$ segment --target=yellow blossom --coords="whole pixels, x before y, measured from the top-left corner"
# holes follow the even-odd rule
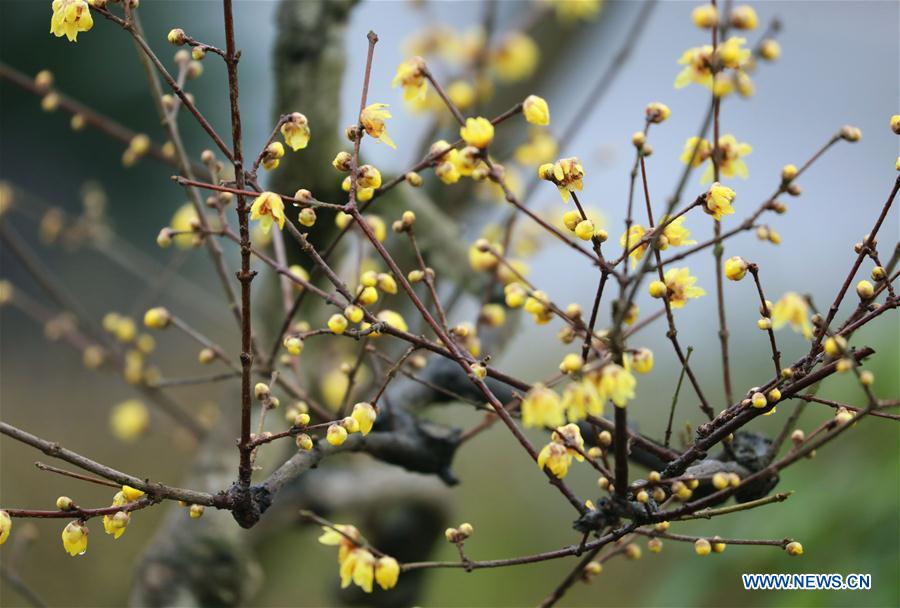
[[[167,309],[163,307],[156,307],[147,310],[143,320],[146,327],[153,329],[163,329],[168,326],[171,316]]]
[[[452,103],[460,110],[466,110],[473,106],[477,98],[477,93],[474,87],[468,82],[461,80],[456,80],[447,87],[446,92]]]
[[[170,221],[170,227],[172,231],[179,232],[192,232],[199,223],[199,219],[195,207],[190,203],[184,203],[175,213]],[[180,234],[172,237],[177,247],[184,249],[189,248],[192,244],[193,238],[188,234]]]
[[[127,485],[123,485],[121,491],[123,496],[127,502],[133,502],[141,498],[146,494],[142,491]]]
[[[331,446],[339,446],[346,441],[348,434],[347,430],[343,426],[336,424],[332,424],[327,428],[326,439]]]
[[[713,84],[713,79],[711,67],[712,49],[712,45],[702,45],[704,46],[690,48],[683,53],[678,63],[685,66],[677,76],[675,82],[675,88],[679,89],[684,87],[693,82],[704,86],[711,89]]]
[[[356,198],[357,202],[365,202],[372,199],[374,195],[374,188],[361,187],[359,181],[357,183]],[[342,190],[345,192],[350,192],[352,181],[350,176],[346,176],[342,182]],[[336,223],[338,217],[344,218],[344,215],[348,223],[352,217],[348,214],[344,214],[340,211],[336,218]],[[338,228],[342,228],[339,224]]]
[[[663,232],[663,236],[659,242],[659,247],[663,250],[670,246],[682,246],[696,244],[695,240],[690,239],[691,232],[682,225],[687,217],[683,216],[678,217],[670,222],[668,216],[663,216],[660,221],[661,225],[665,225]]]
[[[273,170],[279,166],[280,160],[285,154],[284,146],[279,142],[272,142],[265,149],[262,159],[262,165],[267,170]]]
[[[280,196],[272,192],[266,191],[259,195],[255,200],[251,206],[251,220],[260,220],[260,225],[263,232],[268,233],[272,227],[273,220],[277,221],[279,229],[283,229],[285,221],[284,204]]]
[[[805,298],[794,292],[788,292],[779,299],[771,309],[773,324],[773,328],[777,330],[786,324],[790,324],[793,330],[800,333],[807,339],[811,338],[812,334],[811,324],[809,320],[809,308]]]
[[[627,232],[622,234],[620,238],[620,245],[627,250],[634,248],[632,252],[629,255],[633,268],[643,258],[650,244],[645,243],[635,249],[635,245],[645,236],[645,231],[644,227],[638,224],[633,224]]]
[[[647,120],[652,123],[661,123],[667,120],[671,113],[670,107],[660,102],[652,102],[647,104],[645,111],[645,115]]]
[[[392,83],[392,87],[402,86],[404,91],[404,100],[409,101],[419,101],[424,100],[427,90],[427,81],[425,77],[426,64],[424,59],[419,56],[414,56],[400,64],[397,69],[396,74]]]
[[[280,131],[286,143],[295,151],[306,148],[310,139],[311,134],[307,118],[302,114],[294,111],[282,125]]]
[[[360,432],[365,436],[370,432],[377,417],[376,409],[370,403],[364,402],[360,402],[355,404],[351,415],[358,423]]]
[[[698,167],[711,156],[712,150],[712,144],[707,140],[695,136],[689,138],[686,142],[680,160],[685,164],[689,164],[694,168]]]
[[[149,425],[149,413],[145,405],[139,400],[132,399],[120,403],[113,408],[110,418],[110,424],[113,435],[122,441],[129,442],[133,441],[145,433]]]
[[[525,427],[538,428],[561,426],[564,422],[564,413],[560,399],[556,392],[542,384],[535,384],[524,397],[521,404],[522,422]]]
[[[367,593],[371,593],[373,588],[375,564],[375,558],[368,550],[361,548],[357,548],[348,555],[343,561],[340,568],[341,580],[341,587],[345,588],[349,586],[351,582],[359,587]]]
[[[532,75],[538,65],[540,57],[540,51],[538,46],[532,38],[521,32],[513,32],[502,39],[491,54],[492,66],[500,81],[511,82],[520,81]]]
[[[350,525],[338,524],[333,528],[325,526],[321,527],[324,533],[317,539],[321,544],[339,547],[338,558],[339,563],[342,563],[349,555],[352,551],[356,549],[361,539],[361,535],[355,526]]]
[[[755,29],[758,25],[758,17],[752,6],[748,5],[738,5],[731,9],[729,16],[731,25],[735,28],[741,30],[750,30]]]
[[[571,23],[590,20],[600,13],[603,5],[603,0],[544,0],[554,4],[557,17],[562,23]]]
[[[370,105],[363,109],[360,115],[360,122],[368,135],[380,141],[395,149],[397,147],[386,131],[385,120],[391,118],[391,115],[387,109],[389,105],[382,103],[376,103]]]
[[[665,283],[670,305],[674,308],[682,308],[689,299],[697,298],[703,296],[706,292],[701,288],[695,286],[697,278],[690,275],[688,267],[682,268],[672,268],[666,271],[665,276]]]
[[[744,46],[747,39],[739,37],[731,37],[719,45],[717,49],[717,55],[722,64],[726,68],[738,69],[744,67],[752,55],[752,51]]]
[[[382,589],[388,590],[396,586],[400,572],[400,568],[398,562],[393,558],[389,556],[383,556],[377,560],[375,568],[375,580]]]
[[[584,461],[584,442],[578,425],[574,423],[570,423],[555,429],[551,436],[551,440],[566,446],[571,456],[580,462]]]
[[[768,61],[775,61],[781,56],[781,46],[775,39],[764,39],[759,44],[759,53],[761,58]]]
[[[634,398],[635,394],[634,389],[636,385],[636,381],[633,375],[626,369],[614,363],[610,363],[602,368],[598,383],[598,390],[609,399],[618,407],[625,407],[628,401]]]
[[[692,12],[692,20],[697,27],[704,29],[708,29],[718,24],[718,12],[715,6],[711,4],[704,4],[694,8]]]
[[[602,416],[604,408],[604,399],[594,382],[589,379],[584,379],[570,384],[565,388],[562,396],[561,405],[569,422],[575,422],[587,418],[588,414],[595,416]]]
[[[397,312],[390,310],[382,310],[376,315],[379,321],[399,331],[404,332],[408,331],[408,326],[403,317]]]
[[[86,552],[88,543],[88,528],[83,522],[76,520],[69,523],[64,529],[61,536],[64,547],[67,553],[72,556],[82,555]]]
[[[3,510],[0,510],[0,545],[4,544],[10,536],[12,524],[12,520],[7,511]]]
[[[647,348],[639,348],[626,359],[632,369],[641,374],[646,374],[653,370],[654,359],[653,354],[651,350]]]
[[[93,26],[93,20],[88,3],[84,0],[53,0],[50,32],[57,37],[66,36],[69,41],[77,41],[77,33],[89,31]]]
[[[719,138],[719,153],[721,157],[719,169],[722,176],[730,178],[736,176],[746,179],[748,178],[748,172],[747,167],[742,157],[749,155],[752,151],[752,145],[742,142],[739,143],[733,135],[724,135]],[[714,176],[714,169],[711,160],[700,181],[705,183],[711,181]]]
[[[532,129],[529,133],[529,140],[518,147],[515,152],[515,157],[516,161],[524,165],[535,166],[550,162],[556,155],[558,151],[558,146],[556,140],[551,134],[544,130],[536,129]]]
[[[572,461],[572,457],[567,448],[563,445],[552,440],[542,448],[538,456],[537,463],[540,469],[548,469],[556,477],[560,479],[564,478],[567,474]]]
[[[467,118],[465,126],[460,128],[460,135],[466,143],[480,149],[484,149],[492,142],[494,134],[494,127],[490,121],[482,116],[477,118]]]
[[[523,101],[523,113],[527,122],[535,125],[544,126],[550,124],[550,116],[548,104],[543,98],[535,95],[530,95]]]
[[[737,195],[733,189],[723,186],[718,182],[714,182],[710,188],[706,195],[705,209],[717,220],[721,220],[724,215],[729,215],[734,213],[732,203]]]
[[[749,266],[744,259],[738,256],[733,256],[725,261],[724,266],[724,272],[726,277],[730,280],[735,281],[739,281],[745,277]]]
[[[123,511],[118,511],[111,515],[104,515],[102,520],[105,533],[114,537],[114,539],[118,539],[125,531],[127,526],[130,521],[130,513]],[[116,507],[121,505],[112,505]]]
[[[564,202],[568,201],[570,197],[570,192],[579,191],[583,190],[583,183],[584,171],[579,159],[574,157],[557,160],[553,165],[548,163],[539,167],[538,174],[540,178],[555,183]]]
[[[798,556],[803,555],[803,548],[801,543],[794,541],[792,541],[785,546],[785,551],[791,556]]]

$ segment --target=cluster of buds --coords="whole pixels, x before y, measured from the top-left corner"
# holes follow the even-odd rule
[[[472,525],[468,523],[463,523],[456,527],[450,527],[445,530],[445,537],[448,542],[455,544],[459,544],[464,542],[474,533],[474,529]]]

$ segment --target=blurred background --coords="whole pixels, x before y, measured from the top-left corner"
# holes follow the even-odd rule
[[[852,246],[869,230],[893,183],[898,145],[887,124],[900,99],[900,3],[890,2],[754,2],[761,26],[747,37],[753,44],[772,19],[780,19],[782,59],[757,69],[753,98],[728,97],[722,108],[722,131],[750,143],[749,180],[730,183],[739,192],[733,226],[773,192],[785,163],[801,164],[844,123],[862,128],[860,143],[836,145],[801,178],[802,196],[787,201],[789,213],[768,218],[783,240],[777,247],[746,233],[729,241],[724,252],[757,261],[770,300],[788,291],[811,294],[821,308],[827,307],[851,264]],[[678,527],[677,533],[801,540],[807,553],[798,560],[770,547],[734,547],[700,561],[689,545],[669,542],[660,556],[646,553],[638,564],[613,559],[591,585],[576,585],[561,604],[575,606],[900,606],[900,427],[891,421],[867,419],[815,457],[784,472],[778,490],[796,492],[787,503]],[[197,249],[161,294],[148,289],[180,253],[155,247],[156,235],[186,199],[167,166],[145,157],[134,169],[121,167],[122,146],[91,129],[73,134],[64,113],[42,113],[38,99],[3,81],[0,85],[0,178],[15,187],[17,211],[3,219],[33,247],[97,321],[109,310],[136,314],[152,304],[163,303],[234,353],[239,339],[206,256]],[[694,2],[659,2],[613,87],[590,113],[579,117],[576,136],[560,145],[560,156],[579,155],[587,172],[582,202],[604,216],[614,252],[622,229],[633,148],[629,136],[642,126],[644,104],[661,100],[673,110],[670,120],[652,130],[648,186],[658,201],[670,194],[681,172],[680,150],[702,122],[709,94],[697,85],[676,91],[672,86],[683,50],[708,42],[689,20]],[[158,416],[139,443],[121,444],[108,432],[110,407],[134,395],[127,383],[85,370],[78,352],[44,340],[42,327],[8,306],[0,311],[0,414],[3,420],[125,471],[178,484],[196,447]],[[526,461],[514,441],[500,425],[464,446],[453,463],[462,484],[444,492],[451,522],[470,521],[477,532],[466,548],[473,559],[494,559],[544,551],[574,542],[569,509]],[[0,61],[28,75],[50,68],[59,90],[160,142],[164,136],[130,39],[102,18],[73,45],[47,34],[50,2],[1,0]],[[431,115],[409,111],[391,81],[412,34],[439,23],[461,34],[482,22],[482,2],[366,2],[353,7],[344,36],[347,60],[338,125],[352,124],[364,67],[367,30],[379,35],[369,100],[392,104],[390,131],[399,149],[369,144],[364,153],[386,175],[402,171],[420,158],[419,142],[435,129]],[[37,538],[21,559],[19,574],[53,606],[116,606],[126,602],[133,565],[163,517],[169,506],[141,511],[117,542],[95,529],[87,556],[72,560],[59,548],[59,521],[31,521]],[[547,98],[555,127],[571,121],[591,87],[622,46],[641,3],[607,1],[597,16],[580,24],[542,24],[553,43],[542,47],[538,73],[523,91]],[[328,605],[338,575],[331,550],[317,544],[312,527],[289,527],[265,546],[261,589],[251,606]],[[420,606],[516,606],[533,604],[552,590],[574,563],[562,559],[535,566],[477,571],[439,570],[428,573]],[[236,2],[246,148],[256,153],[277,117],[273,68],[278,2]],[[31,464],[43,455],[4,438],[0,443],[0,506],[47,508],[63,493],[82,504],[105,505],[109,491],[38,472]],[[712,400],[722,403],[712,256],[702,253],[689,266],[709,295],[677,312],[681,343],[696,348],[691,361]],[[108,219],[117,236],[100,249],[41,246],[35,219],[49,205],[78,215],[85,183],[99,184],[108,196]],[[736,393],[769,375],[768,342],[756,328],[757,300],[750,284],[726,285]],[[180,26],[197,39],[224,46],[219,2],[144,0],[140,9],[150,43],[173,69],[166,31]],[[659,323],[634,340],[657,353],[654,373],[642,378],[629,412],[645,433],[659,437],[679,368]],[[561,303],[590,305],[596,284],[588,266],[549,239],[530,261],[532,281]],[[555,338],[559,326],[524,323],[494,364],[528,381],[540,381],[569,350]],[[873,589],[866,592],[748,592],[739,583],[742,572],[872,573]],[[875,372],[877,396],[898,396],[898,317],[889,313],[856,337],[879,353],[866,367]],[[223,67],[210,56],[203,77],[189,84],[199,106],[220,132],[227,132],[227,92]],[[165,375],[197,375],[196,348],[184,338],[166,335],[153,357]],[[178,389],[177,398],[197,412],[211,402],[225,415],[236,407],[236,383]],[[468,206],[460,228],[469,243],[501,212],[499,205],[483,202]],[[523,22],[534,8],[530,2],[500,2],[496,10],[496,37]],[[38,299],[40,291],[4,247],[0,259],[1,276]],[[482,418],[467,405],[452,405],[429,413],[435,420],[465,429]],[[845,377],[826,380],[819,395],[862,406],[863,394]],[[777,335],[785,361],[793,361],[808,348],[802,337],[785,329]],[[180,120],[189,151],[196,157],[209,143],[184,111]],[[544,183],[533,200],[534,208],[558,214],[561,206],[555,188]],[[574,468],[570,485],[590,497],[597,481],[587,467]],[[825,406],[810,405],[800,426],[809,431],[833,414]],[[895,211],[881,233],[882,252],[890,251],[899,234]],[[755,429],[776,434],[788,412],[754,422]],[[699,242],[712,236],[712,226],[695,217],[686,222]],[[25,606],[23,598],[2,582],[0,605]],[[678,423],[700,422],[689,398],[683,398]],[[520,123],[497,128],[515,145],[525,137]],[[455,320],[471,319],[479,301],[473,297],[459,308]],[[454,547],[438,542],[433,559],[456,559]],[[695,173],[684,195],[690,199],[704,189]],[[257,290],[272,289],[275,283],[259,281]],[[17,519],[14,535],[30,525]],[[234,268],[238,251],[227,249]]]

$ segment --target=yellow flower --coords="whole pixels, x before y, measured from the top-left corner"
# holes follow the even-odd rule
[[[521,404],[522,422],[524,426],[534,428],[557,427],[564,424],[564,415],[563,408],[557,393],[542,384],[535,384],[524,397]]]
[[[704,86],[711,89],[713,84],[713,78],[710,63],[713,49],[711,45],[702,45],[704,46],[691,48],[684,52],[678,63],[685,66],[677,76],[674,85],[676,89],[682,88],[693,82]]]
[[[575,422],[587,418],[588,414],[595,416],[602,416],[604,408],[604,400],[595,383],[588,379],[583,379],[567,386],[563,393],[561,405],[569,422]]]
[[[801,543],[795,541],[788,543],[785,547],[785,551],[791,556],[798,556],[803,555],[803,548]]]
[[[747,166],[741,157],[749,155],[752,151],[752,146],[744,142],[739,143],[734,136],[729,134],[719,137],[719,153],[721,157],[719,169],[723,177],[732,177],[736,175],[744,179],[748,178]],[[711,160],[701,179],[703,183],[711,181],[714,176],[714,168]],[[686,146],[685,153],[689,157],[690,151]],[[712,149],[711,145],[709,151],[711,156]],[[681,159],[684,161],[684,154]]]
[[[76,520],[69,523],[64,529],[61,536],[65,550],[72,556],[80,555],[85,553],[88,545],[88,528],[80,521]]]
[[[540,469],[548,469],[556,477],[560,479],[564,478],[567,474],[573,458],[568,449],[563,445],[552,440],[542,448],[538,456],[537,463]]]
[[[332,424],[327,428],[326,439],[331,446],[340,446],[345,442],[348,436],[348,432],[343,426],[336,424]]]
[[[640,348],[629,356],[626,362],[637,372],[641,374],[646,374],[653,370],[654,358],[651,350],[647,348]]]
[[[738,256],[733,256],[725,261],[724,266],[724,272],[726,277],[730,280],[735,281],[739,281],[745,277],[748,269],[748,264],[744,259]]]
[[[419,56],[414,56],[400,64],[397,69],[396,74],[392,83],[392,87],[402,86],[404,91],[404,101],[419,101],[424,100],[427,90],[427,81],[425,77],[426,64],[424,59]]]
[[[747,39],[739,37],[731,37],[718,46],[717,51],[719,59],[724,67],[735,69],[743,68],[752,55],[752,51],[744,47]]]
[[[356,200],[359,202],[365,202],[372,199],[374,193],[374,188],[368,188],[362,187],[357,182]],[[350,176],[346,176],[342,182],[342,190],[349,193],[352,181]],[[348,222],[351,217],[349,214],[345,214]],[[343,217],[340,212],[336,217]],[[339,224],[338,228],[342,228]]]
[[[466,110],[473,106],[477,98],[477,93],[474,87],[468,82],[461,80],[456,80],[449,85],[446,90],[448,96],[453,104],[460,110]]]
[[[618,407],[625,407],[628,401],[634,398],[635,394],[634,389],[636,385],[636,381],[633,375],[627,370],[617,364],[611,363],[602,368],[599,379],[598,386],[598,390],[609,399]]]
[[[273,170],[279,166],[280,160],[285,154],[284,146],[279,142],[271,142],[266,148],[262,160],[262,166],[267,170]]]
[[[285,221],[284,204],[280,196],[272,192],[266,191],[261,194],[256,198],[251,207],[251,220],[260,220],[260,226],[264,233],[268,233],[272,227],[273,220],[277,221],[279,229],[283,229]]]
[[[93,25],[93,20],[88,3],[84,0],[53,0],[50,32],[57,37],[66,36],[69,41],[77,41],[77,33],[89,31]]]
[[[110,424],[113,435],[122,441],[129,442],[133,441],[142,435],[147,429],[149,425],[149,414],[147,408],[141,401],[133,399],[122,402],[113,408],[110,418]]]
[[[584,457],[582,454],[584,451],[584,441],[580,432],[580,429],[577,424],[571,423],[559,427],[551,434],[551,440],[566,446],[571,456],[580,462],[584,461]]]
[[[772,312],[773,328],[777,330],[786,324],[790,324],[792,329],[796,332],[802,333],[803,336],[808,339],[812,337],[812,330],[809,318],[809,308],[805,298],[794,292],[788,292],[783,295],[772,308]]]
[[[390,310],[382,310],[376,315],[379,321],[399,331],[405,332],[408,331],[408,326],[403,317],[397,312]]]
[[[550,116],[548,104],[543,98],[535,95],[530,95],[523,101],[523,112],[527,122],[536,125],[542,126],[549,125],[550,121]]]
[[[375,409],[370,403],[364,402],[360,402],[355,404],[351,415],[358,423],[360,431],[365,437],[371,430],[377,417],[377,413]]]
[[[349,586],[351,581],[367,593],[371,593],[373,588],[375,564],[375,557],[366,549],[358,548],[350,553],[347,557],[341,564],[340,572],[341,576],[341,587],[345,588]]]
[[[702,29],[709,29],[718,23],[718,12],[715,6],[711,4],[706,4],[695,7],[692,12],[692,19],[695,25]]]
[[[359,167],[358,170],[357,184],[359,188],[366,188],[375,189],[380,187],[382,183],[382,177],[378,169],[371,165],[366,164]]]
[[[400,568],[398,562],[393,558],[389,556],[383,556],[377,560],[375,568],[375,580],[382,589],[388,590],[396,586],[400,572]]]
[[[522,32],[512,32],[498,44],[492,53],[492,67],[501,81],[510,82],[520,81],[532,75],[538,65],[540,57],[539,47],[532,38]]]
[[[7,511],[3,510],[0,510],[0,545],[4,544],[10,536],[12,524],[12,520]]]
[[[360,115],[360,122],[368,135],[376,139],[381,141],[391,147],[396,149],[396,145],[386,132],[385,120],[391,118],[391,115],[387,109],[388,105],[383,103],[376,103],[370,105],[363,109]]]
[[[338,524],[333,527],[322,526],[323,534],[317,539],[321,544],[339,547],[338,558],[339,563],[343,562],[357,546],[362,537],[357,528],[351,525]]]
[[[568,23],[593,19],[601,11],[603,4],[603,0],[547,0],[554,4],[557,17],[561,22]]]
[[[713,216],[716,220],[720,220],[725,215],[729,215],[735,213],[732,204],[736,196],[735,191],[730,188],[723,186],[718,182],[714,182],[710,188],[706,195],[706,201],[704,209]]]
[[[163,329],[167,327],[171,319],[171,316],[167,309],[163,307],[157,307],[146,310],[143,321],[146,327],[153,329]]]
[[[689,138],[686,142],[680,160],[685,164],[689,164],[694,168],[698,167],[711,156],[712,150],[712,144],[707,140],[695,136]]]
[[[665,225],[663,232],[663,238],[660,239],[660,249],[664,250],[669,246],[680,246],[696,244],[696,241],[690,239],[691,232],[682,225],[687,217],[681,216]],[[663,224],[668,221],[668,216],[663,216],[660,221]]]
[[[563,201],[566,202],[570,199],[570,193],[576,190],[581,191],[583,187],[584,170],[578,158],[572,157],[558,160],[551,165],[548,163],[539,167],[538,174],[540,178],[552,182],[556,184]]]
[[[671,113],[670,107],[660,102],[652,102],[647,104],[645,111],[645,115],[648,121],[652,123],[661,123],[667,120]]]
[[[289,119],[284,122],[280,130],[285,142],[295,151],[306,148],[310,139],[311,134],[307,118],[299,112],[295,112],[290,115]]]
[[[176,232],[191,232],[199,223],[198,216],[194,207],[191,203],[184,203],[175,213],[170,221],[170,229]],[[192,246],[193,238],[190,234],[180,234],[173,237],[175,243],[179,248],[186,249]]]
[[[546,294],[542,291],[534,291],[526,299],[524,305],[525,311],[532,315],[534,321],[539,325],[548,323],[552,318],[552,312],[549,305],[549,300]]]
[[[670,305],[674,308],[682,308],[689,299],[697,298],[703,296],[706,292],[701,288],[694,286],[698,278],[690,275],[688,267],[682,268],[673,268],[666,271],[665,276],[665,282]]]
[[[490,121],[482,116],[477,118],[467,118],[465,126],[460,128],[460,135],[466,143],[477,148],[482,149],[486,148],[492,141],[494,136],[494,127]]]
[[[744,30],[750,30],[755,29],[758,25],[758,17],[753,7],[746,5],[739,5],[732,9],[729,16],[731,25],[737,29]]]
[[[640,224],[633,224],[627,232],[622,234],[620,238],[620,244],[623,248],[632,249],[641,239],[645,234],[645,229]],[[632,267],[635,267],[639,261],[643,258],[649,246],[646,242],[632,251],[629,255],[631,259]]]
[[[544,130],[536,129],[531,129],[529,135],[529,140],[518,147],[515,152],[515,157],[516,161],[524,165],[535,166],[550,162],[556,155],[558,151],[558,146],[556,140],[551,134]]]
[[[759,44],[759,51],[760,55],[764,60],[771,61],[777,60],[781,54],[781,46],[775,39],[764,39]]]
[[[127,485],[123,485],[121,492],[124,498],[128,502],[133,502],[141,498],[146,494],[142,491]]]
[[[116,539],[120,538],[125,531],[127,526],[130,521],[130,513],[123,511],[119,511],[111,515],[103,515],[103,524],[105,533],[112,536]],[[112,505],[116,507],[120,505]]]

